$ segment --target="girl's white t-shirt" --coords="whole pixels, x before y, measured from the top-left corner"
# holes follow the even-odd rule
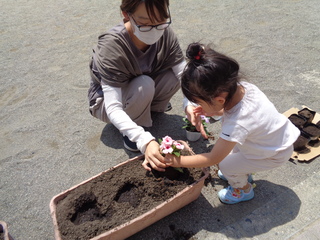
[[[280,151],[288,148],[294,143],[300,134],[300,130],[292,124],[290,120],[282,114],[278,112],[274,105],[270,101],[263,92],[258,89],[255,85],[245,82],[241,82],[241,85],[245,88],[245,93],[242,100],[230,110],[225,110],[222,120],[222,130],[219,136],[227,141],[236,142],[240,152],[249,159],[262,159],[269,158],[275,155]]]

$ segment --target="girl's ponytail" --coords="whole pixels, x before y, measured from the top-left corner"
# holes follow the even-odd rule
[[[186,56],[189,60],[190,61],[199,61],[201,60],[204,53],[204,46],[199,43],[193,43],[189,45],[186,51]]]

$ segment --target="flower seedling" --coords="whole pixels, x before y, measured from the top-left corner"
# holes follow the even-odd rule
[[[178,157],[182,156],[181,155],[181,150],[183,150],[185,146],[168,136],[166,136],[162,139],[159,139],[160,147],[160,152],[162,155],[169,154],[173,154]],[[184,173],[183,172],[182,168],[174,168],[182,173]]]
[[[183,120],[185,123],[185,125],[181,128],[185,128],[188,131],[193,132],[197,132],[197,130],[195,126],[193,125],[192,124],[187,117],[187,116],[183,118]],[[203,115],[200,115],[202,124],[204,127],[204,129],[207,135],[209,135],[209,133],[207,129],[207,125],[209,122],[209,118]]]

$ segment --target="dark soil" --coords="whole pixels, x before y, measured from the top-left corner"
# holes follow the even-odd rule
[[[194,132],[200,132],[198,131],[194,128],[188,127],[184,128],[187,130],[185,131]]]
[[[307,108],[305,108],[299,111],[298,112],[299,115],[304,117],[307,121],[307,123],[311,123],[314,118],[314,117],[316,113],[316,112],[311,110]]]
[[[293,114],[289,116],[289,120],[297,127],[300,129],[302,128],[307,121],[307,119],[302,116],[300,116],[297,114]]]
[[[315,139],[319,138],[320,134],[320,127],[315,124],[311,124],[313,123],[306,125],[303,129],[304,132],[310,135],[310,136],[312,140],[317,140]]]
[[[316,124],[312,123],[313,120],[316,114],[316,112],[311,110],[307,108],[303,108],[303,109],[297,112],[297,114],[292,114],[288,117],[291,122],[300,129],[301,134],[293,145],[296,152],[302,153],[306,153],[310,152],[310,150],[307,146],[315,147],[319,147],[320,143],[319,136],[320,138],[320,122],[319,120]]]
[[[120,225],[150,210],[161,203],[170,198],[183,189],[197,180],[203,175],[201,169],[190,169],[183,168],[183,174],[172,168],[168,168],[164,175],[156,171],[148,172],[142,168],[140,160],[136,160],[122,166],[114,169],[71,191],[65,198],[58,202],[57,207],[57,218],[59,229],[63,239],[71,240],[76,239],[89,239]],[[169,176],[172,172],[175,176]]]

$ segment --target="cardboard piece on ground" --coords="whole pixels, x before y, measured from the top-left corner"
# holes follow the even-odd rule
[[[315,158],[320,155],[320,142],[313,146],[308,146],[308,151],[301,153],[294,151],[291,157],[292,159],[300,161],[309,161]],[[283,113],[286,117],[288,117],[292,114],[297,114],[298,112],[299,111],[304,108],[308,108],[308,109],[312,110],[312,109],[306,106],[302,106],[302,108],[300,109],[296,108],[292,108]],[[317,112],[312,122],[312,123],[316,123],[320,120],[320,116]]]

